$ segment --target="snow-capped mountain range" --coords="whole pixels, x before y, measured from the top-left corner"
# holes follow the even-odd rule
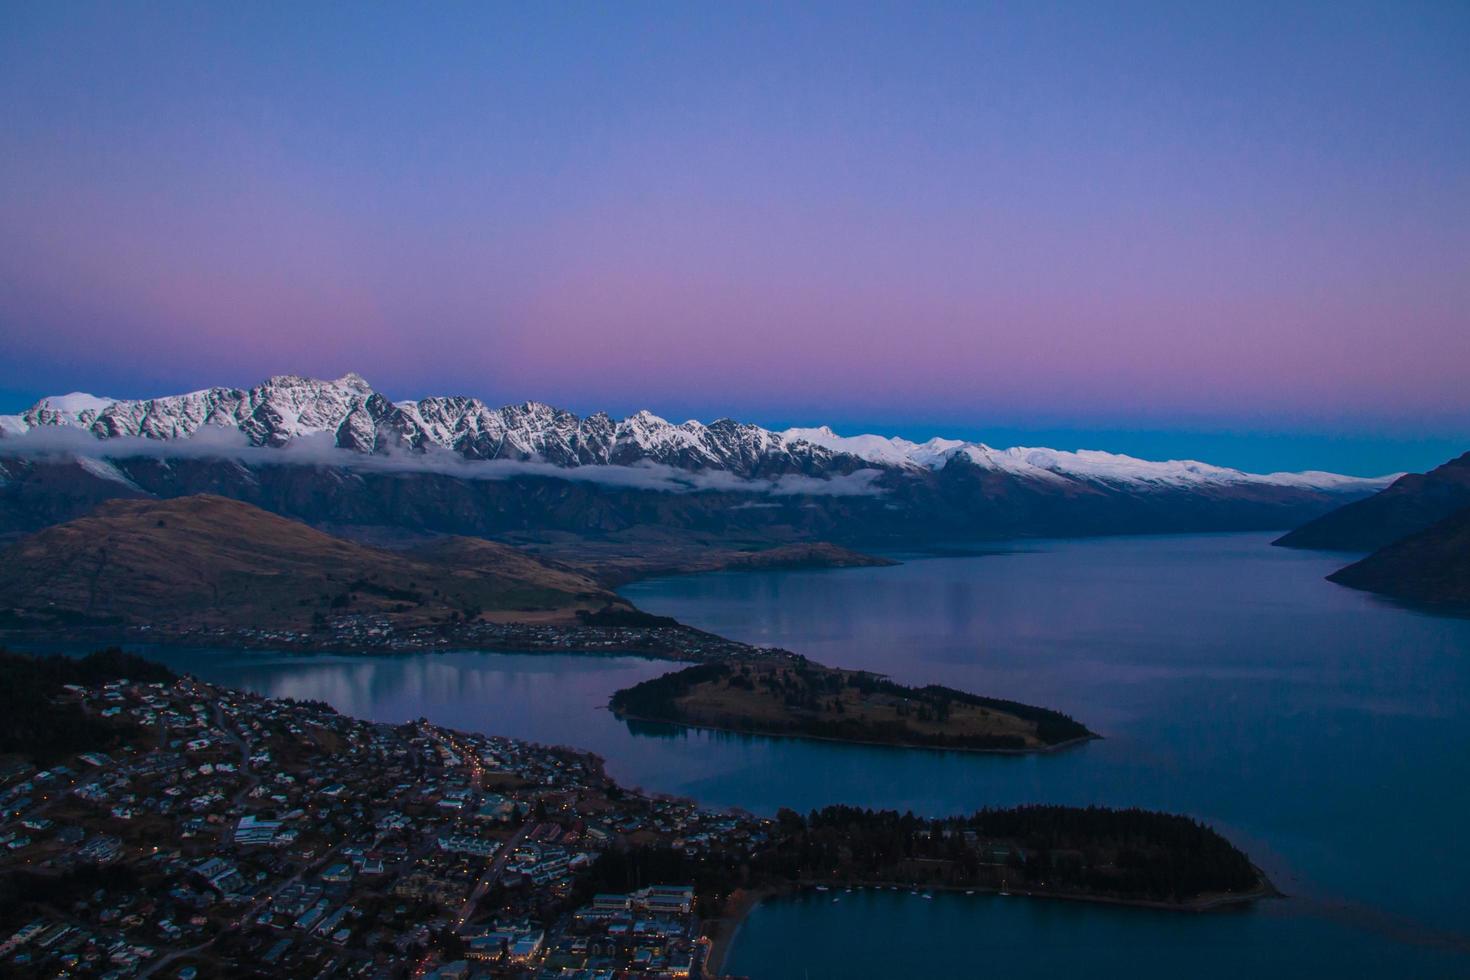
[[[995,449],[982,443],[937,438],[921,443],[875,435],[841,436],[826,427],[774,431],[732,420],[671,423],[645,410],[618,421],[603,412],[584,417],[538,402],[494,408],[473,397],[436,397],[393,403],[356,373],[331,381],[294,376],[276,376],[250,389],[216,387],[185,394],[141,400],[120,400],[79,393],[44,398],[20,415],[0,416],[0,435],[10,439],[47,427],[78,428],[100,439],[182,440],[210,430],[237,431],[251,447],[283,447],[302,437],[329,438],[336,447],[360,454],[423,452],[435,446],[469,460],[530,460],[562,467],[657,464],[693,471],[724,471],[743,478],[769,478],[792,474],[822,478],[862,471],[940,471],[954,463],[1049,484],[1070,483],[1133,490],[1256,486],[1357,494],[1386,485],[1394,476],[1366,479],[1319,472],[1255,474],[1194,461],[1150,461],[1098,451],[1071,452],[1040,448]]]

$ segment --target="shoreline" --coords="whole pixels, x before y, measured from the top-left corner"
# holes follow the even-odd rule
[[[705,960],[704,977],[708,980],[724,976],[725,963],[746,919],[753,910],[768,899],[788,895],[798,890],[800,886],[793,884],[774,885],[738,890],[728,899],[720,917],[704,921],[703,925],[711,941],[708,955]]]
[[[694,664],[723,658],[694,656],[664,644],[652,644],[644,648],[635,643],[601,646],[588,644],[568,646],[521,638],[445,637],[442,642],[429,644],[359,641],[303,643],[275,637],[256,640],[238,637],[130,630],[86,632],[60,632],[41,630],[0,630],[0,647],[12,644],[53,649],[82,647],[135,646],[190,649],[213,649],[242,652],[262,652],[303,656],[324,655],[349,656],[401,656],[455,652],[484,652],[535,655],[543,654],[632,656],[678,664]],[[719,638],[719,642],[736,643]]]
[[[995,755],[1039,755],[1052,754],[1075,748],[1095,740],[1102,740],[1104,736],[1093,733],[1054,744],[1027,748],[990,748],[938,745],[919,742],[900,742],[841,738],[793,732],[775,732],[752,729],[739,729],[686,721],[657,718],[617,711],[608,706],[609,710],[619,719],[729,734],[778,739],[797,739],[869,747]]]

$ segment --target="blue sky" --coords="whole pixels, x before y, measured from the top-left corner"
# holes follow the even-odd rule
[[[1470,446],[1470,57],[1470,5],[1462,3],[1038,3],[734,5],[651,3],[539,5],[13,4],[0,30],[0,276],[0,408],[15,410],[42,394],[81,389],[130,397],[257,381],[273,373],[363,374],[391,395],[468,392],[498,403],[537,398],[576,409],[749,420],[1185,456],[1252,468],[1325,468],[1357,473],[1425,467]]]

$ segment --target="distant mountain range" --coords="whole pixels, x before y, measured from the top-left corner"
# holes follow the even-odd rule
[[[617,422],[604,413],[583,417],[539,402],[495,408],[469,397],[435,397],[392,403],[357,374],[332,381],[279,375],[251,389],[219,388],[145,400],[116,400],[79,393],[45,398],[21,415],[0,416],[0,434],[13,435],[53,425],[81,429],[100,439],[137,438],[180,441],[211,430],[234,430],[251,446],[282,447],[305,436],[330,436],[333,446],[365,454],[440,447],[469,460],[537,461],[563,467],[656,463],[688,470],[721,470],[747,478],[796,473],[814,475],[845,474],[864,467],[940,469],[956,457],[982,469],[1042,480],[1166,486],[1246,484],[1334,491],[1381,487],[1388,478],[1364,479],[1319,472],[1254,474],[1192,461],[1154,462],[1096,451],[1064,452],[1041,448],[993,449],[985,444],[938,438],[922,443],[871,435],[840,437],[828,427],[774,431],[728,419],[672,424],[644,410]]]
[[[645,411],[617,421],[602,412],[584,417],[539,402],[495,408],[467,396],[392,402],[354,373],[333,381],[280,375],[250,389],[218,388],[145,400],[121,400],[76,394],[46,398],[19,415],[0,416],[0,533],[14,534],[80,515],[106,498],[218,493],[320,525],[505,536],[636,534],[639,530],[707,535],[723,540],[904,540],[1290,527],[1384,487],[1392,478],[1364,479],[1317,472],[1254,474],[1192,461],[1155,462],[1101,452],[989,447],[981,443],[936,439],[921,443],[870,435],[843,438],[827,428],[773,430],[731,420],[671,423]]]

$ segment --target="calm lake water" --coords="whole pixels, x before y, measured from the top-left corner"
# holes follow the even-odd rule
[[[1220,915],[1183,915],[1009,898],[936,895],[932,902],[897,892],[805,896],[768,903],[751,913],[727,967],[760,978],[884,977],[952,974],[1194,976],[1470,976],[1470,833],[1470,621],[1408,611],[1322,581],[1342,558],[1268,547],[1269,536],[1252,534],[1039,542],[1000,554],[914,559],[894,568],[703,575],[637,583],[624,593],[643,608],[746,641],[781,645],[825,662],[886,672],[904,682],[938,682],[1066,710],[1107,738],[1056,756],[1014,757],[888,749],[631,727],[602,710],[612,690],[669,669],[667,664],[634,658],[459,653],[389,658],[310,658],[201,651],[159,652],[160,658],[209,678],[279,696],[322,698],[355,715],[394,722],[424,715],[439,723],[595,749],[622,782],[761,812],[847,802],[937,814],[1023,802],[1134,804],[1189,813],[1208,821],[1247,849],[1291,898]]]

